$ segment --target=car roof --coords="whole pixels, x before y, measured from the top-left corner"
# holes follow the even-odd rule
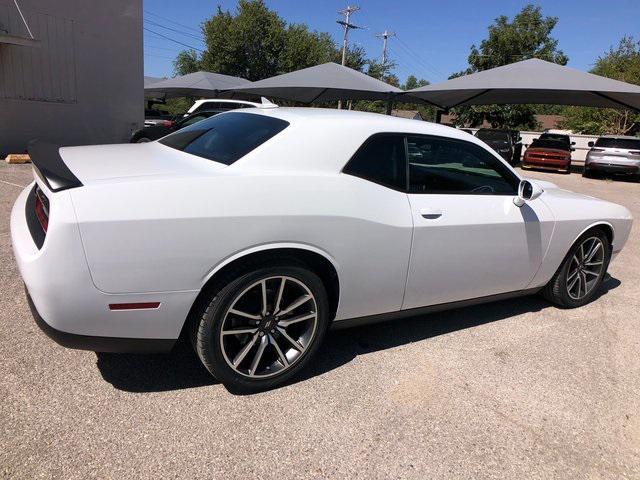
[[[280,119],[288,122],[290,126],[277,135],[272,141],[268,141],[232,165],[233,169],[251,168],[264,169],[336,171],[340,171],[345,163],[370,136],[379,133],[390,133],[430,135],[462,140],[479,145],[493,155],[498,157],[485,143],[470,134],[448,126],[418,120],[401,118],[383,114],[325,108],[293,107],[266,107],[260,108],[250,108],[222,113],[220,115],[256,114]],[[269,157],[266,162],[262,155]]]
[[[255,113],[282,119],[292,124],[307,123],[321,123],[327,126],[341,126],[338,128],[347,128],[356,126],[368,130],[373,134],[386,132],[393,133],[411,133],[443,136],[468,140],[478,144],[482,142],[473,139],[471,135],[456,128],[424,121],[397,117],[378,113],[328,108],[293,107],[265,107],[237,110],[226,113]]]
[[[195,101],[193,105],[199,105],[203,103],[209,102],[232,103],[250,105],[256,106],[261,104],[255,102],[243,100],[231,99],[208,98],[210,99],[200,99]]]

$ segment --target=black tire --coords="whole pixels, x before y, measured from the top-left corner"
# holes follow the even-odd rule
[[[589,230],[579,237],[573,245],[564,259],[558,270],[541,292],[542,296],[552,303],[562,308],[576,308],[584,305],[593,300],[597,293],[605,276],[611,257],[611,247],[609,240],[604,231],[597,227]],[[596,237],[600,239],[604,248],[603,262],[602,269],[596,280],[595,284],[591,289],[583,298],[575,299],[570,296],[567,290],[567,278],[572,259],[584,241],[591,237]]]
[[[329,323],[329,305],[327,293],[321,279],[303,264],[295,261],[280,260],[261,266],[255,266],[253,271],[229,276],[229,283],[218,291],[210,294],[201,303],[200,308],[195,311],[192,326],[192,342],[198,356],[207,370],[231,391],[237,393],[251,393],[270,389],[282,385],[301,371],[314,357],[324,339]],[[312,293],[316,303],[317,320],[315,333],[298,359],[281,373],[265,378],[248,377],[237,372],[226,362],[222,349],[221,340],[223,324],[226,313],[238,295],[255,282],[275,276],[287,276],[302,282]]]
[[[589,171],[585,170],[583,170],[582,175],[583,178],[591,178],[591,175]]]

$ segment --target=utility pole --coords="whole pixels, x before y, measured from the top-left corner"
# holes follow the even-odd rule
[[[382,38],[383,39],[382,60],[382,64],[385,65],[387,60],[387,47],[388,39],[389,37],[393,37],[396,35],[395,32],[388,32],[386,29],[385,31],[375,36],[378,38]]]
[[[344,27],[343,41],[342,58],[342,65],[345,65],[346,61],[346,53],[348,41],[348,33],[350,29],[357,29],[362,28],[349,22],[351,14],[356,12],[356,11],[360,10],[360,6],[347,6],[345,9],[338,11],[338,13],[345,16],[345,20],[337,20],[337,23]]]
[[[341,64],[344,66],[346,62],[346,56],[348,41],[348,33],[350,29],[356,29],[363,28],[356,25],[350,23],[350,18],[351,14],[356,12],[356,11],[360,10],[360,6],[348,6],[344,9],[338,11],[338,13],[345,16],[345,20],[337,20],[337,23],[343,26],[344,29],[343,38],[342,59]],[[342,109],[342,103],[340,100],[338,103],[338,109]]]
[[[390,32],[385,29],[385,31],[381,33],[376,35],[377,38],[381,38],[383,41],[382,56],[381,60],[383,69],[384,72],[385,68],[387,61],[387,53],[388,37],[393,37],[397,34],[394,32]],[[393,106],[393,101],[390,96],[387,101],[386,110],[386,115],[391,115]]]

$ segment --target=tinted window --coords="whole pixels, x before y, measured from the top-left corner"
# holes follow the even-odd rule
[[[380,134],[372,137],[363,144],[343,170],[343,172],[380,184],[396,189],[406,190],[406,169],[404,136],[393,134]]]
[[[200,121],[208,117],[208,115],[194,115],[186,119],[180,124],[180,128],[182,128],[191,125]]]
[[[530,146],[532,148],[544,148],[566,150],[570,150],[570,143],[564,140],[555,138],[544,138],[540,137],[540,138],[533,140]]]
[[[511,140],[511,136],[508,132],[488,130],[481,130],[477,130],[476,137],[484,141],[493,142],[502,142],[506,144],[509,144]]]
[[[213,116],[189,126],[163,138],[159,142],[165,145],[188,153],[229,165],[245,155],[286,128],[290,124],[280,119],[257,114],[233,112]]]
[[[517,191],[518,179],[505,165],[484,149],[468,142],[435,137],[407,136],[409,163],[409,179],[410,193],[481,194],[515,195]]]
[[[634,150],[640,150],[640,139],[637,140],[633,139],[626,139],[604,138],[599,138],[595,144],[596,147],[609,148],[614,148]]]
[[[241,104],[230,102],[204,102],[193,111],[196,112],[206,110],[212,110],[227,111],[245,107],[245,104]]]
[[[559,141],[563,142],[567,144],[570,144],[570,138],[568,135],[556,134],[543,133],[539,138],[541,140],[552,140]]]

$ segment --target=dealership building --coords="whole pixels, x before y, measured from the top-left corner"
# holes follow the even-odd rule
[[[38,139],[62,145],[96,144],[128,141],[132,131],[144,125],[143,74],[142,0],[0,0],[0,159],[10,153],[22,153],[31,139]]]

